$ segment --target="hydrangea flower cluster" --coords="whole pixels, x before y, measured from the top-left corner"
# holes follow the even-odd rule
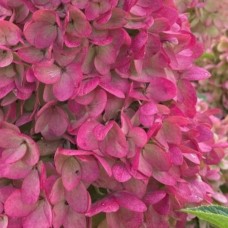
[[[186,16],[179,14],[172,0],[163,1],[129,0],[95,0],[91,1],[69,0],[5,0],[0,2],[0,154],[0,226],[4,228],[31,228],[90,227],[107,226],[111,228],[171,227],[185,227],[187,215],[180,213],[179,209],[186,206],[208,203],[214,199],[225,202],[210,185],[210,181],[219,177],[219,170],[214,170],[212,166],[218,164],[224,155],[224,144],[216,141],[212,132],[213,123],[210,117],[213,113],[196,111],[197,96],[191,82],[210,77],[206,70],[194,65],[193,61],[202,54],[203,49],[191,32]]]

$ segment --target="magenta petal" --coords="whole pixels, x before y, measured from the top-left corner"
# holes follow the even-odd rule
[[[118,211],[119,207],[119,205],[116,201],[114,197],[111,196],[111,197],[104,198],[100,200],[99,200],[93,204],[92,205],[90,209],[86,214],[87,216],[91,217],[95,215],[101,213],[99,212],[111,213],[109,212],[114,212]]]
[[[60,78],[61,74],[61,70],[57,65],[48,63],[50,64],[43,65],[45,64],[37,64],[33,66],[34,74],[37,79],[41,82],[45,83],[46,84],[53,84],[57,82]]]
[[[81,177],[81,168],[79,162],[74,158],[68,158],[64,163],[62,167],[62,178],[63,184],[67,191],[70,191],[78,185],[80,181]]]
[[[183,156],[182,152],[178,147],[174,146],[170,146],[169,150],[171,155],[171,160],[174,165],[182,165],[183,161]]]
[[[76,188],[75,188],[71,191],[66,191],[65,196],[68,203],[71,208],[76,212],[80,213],[84,213],[89,209],[91,202],[90,196],[85,187],[83,183],[81,181]]]
[[[19,190],[15,190],[8,198],[5,203],[4,206],[5,213],[9,216],[16,217],[23,217],[29,214],[29,213],[35,209],[36,205],[37,204],[27,204],[22,201],[21,195],[21,191]]]
[[[39,197],[40,191],[40,183],[39,176],[37,170],[32,170],[30,174],[23,180],[21,191],[21,196],[23,201],[28,204],[32,204],[36,203]]]
[[[157,203],[153,205],[154,209],[160,214],[163,215],[167,215],[169,214],[170,206],[169,196],[167,194],[162,200]]]
[[[51,205],[46,201],[43,200],[39,202],[39,204],[36,209],[23,220],[23,227],[26,228],[32,228],[30,227],[38,228],[42,227],[43,228],[49,228],[52,224],[52,212]]]
[[[115,198],[118,204],[122,207],[126,208],[132,211],[139,212],[145,212],[147,209],[146,205],[139,199],[135,196],[129,193],[125,192],[117,192],[119,193],[115,193]]]

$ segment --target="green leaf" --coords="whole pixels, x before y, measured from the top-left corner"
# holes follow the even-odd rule
[[[227,228],[228,226],[228,207],[225,207],[217,205],[212,205],[208,206],[203,206],[192,208],[187,208],[180,211],[195,215],[199,218],[206,221],[219,228]]]

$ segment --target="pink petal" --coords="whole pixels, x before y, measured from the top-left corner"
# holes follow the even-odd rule
[[[115,198],[117,202],[120,206],[121,207],[126,208],[132,211],[139,212],[145,212],[147,209],[146,205],[139,199],[135,196],[129,193],[125,192],[117,192],[119,193],[115,193]]]
[[[40,183],[39,176],[37,170],[32,170],[28,176],[23,180],[21,191],[21,196],[23,201],[28,204],[32,204],[36,203],[39,197],[40,191]]]
[[[99,145],[101,149],[102,152],[105,153],[109,154],[111,156],[119,158],[125,157],[128,152],[128,146],[125,135],[123,133],[118,125],[114,122],[114,124],[112,128],[108,133],[103,142],[102,140]]]
[[[59,180],[58,178],[52,187],[51,191],[50,192],[49,198],[51,203],[55,205],[61,201],[63,201],[65,199],[64,194],[64,189],[61,178],[59,178]]]
[[[98,144],[97,140],[94,135],[93,133],[93,129],[98,125],[98,123],[94,121],[88,121],[81,125],[81,127],[79,129],[77,136],[77,143],[79,147],[85,150],[93,150],[98,148]]]
[[[194,66],[189,69],[184,71],[182,74],[181,78],[183,79],[190,80],[202,80],[210,77],[210,73],[206,70],[202,68],[195,66]]]
[[[162,101],[166,101],[171,99],[175,97],[176,95],[176,88],[173,82],[165,78],[157,77],[153,77],[152,79],[151,77],[150,83],[146,91],[146,95],[150,98],[154,99],[154,100],[159,102]]]
[[[57,27],[47,22],[41,21],[42,22],[36,21],[38,22],[31,22],[25,26],[24,33],[25,37],[29,43],[33,45],[37,48],[41,49],[43,48],[47,48],[51,45],[52,45],[55,40],[57,36]]]
[[[183,161],[183,155],[181,151],[178,147],[174,146],[170,146],[169,150],[171,155],[171,160],[174,165],[182,165]]]
[[[0,164],[0,177],[2,177],[10,179],[19,179],[23,178],[28,175],[32,167],[28,165],[21,161],[17,161],[17,162],[10,164]]]
[[[167,194],[162,200],[157,203],[153,205],[154,208],[159,214],[164,215],[168,215],[170,210],[170,204],[169,197]]]
[[[0,147],[5,148],[15,148],[19,146],[23,141],[23,140],[18,134],[18,133],[10,129],[0,129]]]
[[[66,159],[62,167],[62,179],[64,187],[69,191],[73,190],[79,183],[81,179],[81,167],[79,163],[76,159],[72,158],[67,158],[69,159]]]
[[[141,128],[139,127],[136,127],[132,128],[129,132],[128,137],[134,142],[136,146],[141,147],[142,147],[146,144],[148,140],[146,132]]]
[[[64,227],[65,228],[81,227],[83,227],[81,228],[86,227],[86,223],[87,224],[85,215],[81,214],[76,212],[70,208],[69,209],[67,215],[65,217],[63,225]]]
[[[69,32],[78,37],[88,37],[92,31],[90,23],[87,20],[85,15],[80,10],[75,7],[71,6],[69,10],[69,12],[70,16],[73,21],[71,25],[69,25],[68,26],[67,32]],[[71,29],[70,27],[71,26]]]
[[[144,149],[143,154],[143,155],[147,162],[151,164],[153,168],[155,168],[162,171],[168,171],[171,166],[171,161],[169,153],[165,151],[159,147],[153,144],[147,144]]]
[[[9,216],[16,217],[23,217],[27,215],[36,208],[36,204],[26,204],[26,203],[22,201],[21,195],[21,191],[19,190],[15,190],[8,198],[5,203],[4,206],[5,213]]]
[[[125,182],[129,180],[130,178],[131,180],[131,176],[126,167],[123,163],[116,163],[112,168],[113,177],[119,182]]]
[[[148,192],[144,198],[144,200],[147,202],[145,203],[151,204],[155,204],[162,200],[166,195],[166,192],[162,190],[155,190],[157,191]]]
[[[3,20],[1,20],[0,23],[0,45],[5,46],[12,46],[17,44],[21,39],[21,32],[19,28],[14,24],[11,22]]]
[[[11,148],[3,150],[1,157],[1,162],[5,163],[6,164],[13,163],[23,158],[27,150],[27,146],[25,144],[21,144],[18,148]]]
[[[182,134],[180,129],[178,125],[176,124],[171,123],[167,121],[164,121],[163,124],[162,128],[164,133],[165,138],[168,143],[177,144],[177,145],[181,143],[182,138]]]
[[[53,209],[53,227],[56,228],[60,228],[63,224],[65,219],[66,219],[68,212],[69,214],[69,209],[67,205],[66,206],[64,201],[62,201],[56,204],[55,202]]]
[[[17,53],[18,53],[19,57],[24,61],[30,63],[37,63],[41,61],[44,57],[44,56],[43,52],[39,49],[32,47],[26,47],[19,49]]]
[[[34,211],[25,218],[24,217],[23,223],[23,227],[26,228],[32,228],[30,227],[38,228],[42,227],[43,228],[49,228],[52,224],[52,214],[51,205],[46,201],[42,200]]]
[[[158,181],[163,184],[173,186],[176,184],[176,179],[169,174],[168,172],[162,171],[153,171],[152,176]]]
[[[106,23],[96,23],[96,21],[95,20],[94,26],[95,28],[103,30],[110,29],[114,29],[121,28],[127,23],[126,16],[126,12],[123,10],[119,8],[114,8],[112,11],[112,15],[108,22]]]
[[[79,96],[83,96],[89,93],[95,89],[98,85],[100,80],[99,79],[98,77],[93,77],[95,78],[91,78],[84,80],[81,82],[78,94]]]
[[[109,212],[114,212],[118,211],[119,207],[119,205],[116,201],[114,197],[111,196],[111,197],[104,198],[100,200],[96,201],[98,202],[93,203],[90,209],[86,214],[86,216],[92,217],[93,216],[100,213],[100,212],[111,213]]]
[[[46,84],[53,84],[57,82],[60,79],[61,75],[61,70],[57,65],[48,63],[49,64],[43,65],[45,64],[37,64],[33,66],[34,74],[37,79],[41,82],[45,83]]]
[[[9,65],[13,62],[13,54],[11,50],[3,50],[5,49],[1,50],[0,48],[0,67],[5,67]]]
[[[90,196],[85,187],[83,183],[81,181],[78,186],[71,191],[66,191],[66,195],[65,196],[67,201],[69,205],[75,212],[80,213],[84,213],[89,209],[91,202]]]

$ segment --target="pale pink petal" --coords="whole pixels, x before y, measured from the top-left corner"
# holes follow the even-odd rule
[[[9,227],[8,224],[8,217],[5,215],[0,215],[0,226],[1,228],[5,228]]]
[[[65,200],[64,199],[64,189],[61,178],[59,178],[59,180],[58,178],[52,187],[51,191],[50,192],[49,198],[51,203],[55,205],[61,201]]]

